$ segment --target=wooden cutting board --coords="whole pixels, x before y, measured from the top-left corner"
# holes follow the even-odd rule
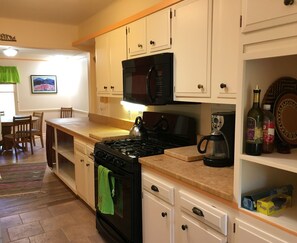
[[[101,129],[100,131],[91,133],[88,135],[92,138],[96,139],[100,141],[110,140],[117,139],[121,139],[128,138],[129,136],[129,132],[130,131],[121,129],[113,128],[108,128],[110,129],[104,128],[106,129]]]
[[[191,162],[195,161],[202,160],[205,154],[200,154],[197,149],[197,146],[195,145],[191,145],[193,146],[188,146],[175,148],[171,149],[166,149],[164,152],[166,155],[180,159],[187,162]]]

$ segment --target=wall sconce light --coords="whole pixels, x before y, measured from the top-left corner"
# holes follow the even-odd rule
[[[19,51],[13,48],[10,47],[4,50],[3,51],[4,55],[9,57],[13,57],[17,55],[18,52]]]

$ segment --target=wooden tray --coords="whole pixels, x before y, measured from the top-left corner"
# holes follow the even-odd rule
[[[197,149],[197,146],[195,145],[191,145],[193,146],[188,146],[175,148],[171,149],[167,149],[163,152],[167,155],[187,162],[190,162],[202,160],[205,154],[200,154]]]

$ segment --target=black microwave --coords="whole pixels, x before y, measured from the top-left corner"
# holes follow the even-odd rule
[[[173,53],[164,53],[132,59],[122,61],[123,73],[123,100],[129,102],[141,104],[146,105],[163,105],[173,103]]]

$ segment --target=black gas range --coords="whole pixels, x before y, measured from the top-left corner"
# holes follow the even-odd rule
[[[95,189],[96,211],[96,226],[98,230],[108,242],[142,242],[142,219],[141,196],[141,166],[138,160],[141,157],[163,154],[165,149],[196,144],[196,124],[195,119],[185,116],[153,112],[143,112],[143,118],[144,126],[147,131],[147,137],[142,139],[138,138],[131,138],[107,141],[96,143],[94,148],[95,160]],[[114,214],[105,214],[100,211],[98,205],[98,169],[100,165],[110,170],[110,176],[115,178],[115,195],[113,198],[114,210]],[[158,123],[166,121],[166,129],[158,129]]]

